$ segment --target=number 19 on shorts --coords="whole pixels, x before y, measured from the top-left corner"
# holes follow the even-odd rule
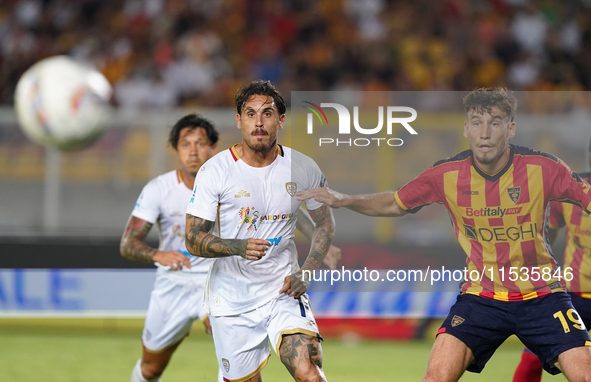
[[[568,317],[568,320],[571,321],[573,328],[581,330],[586,330],[585,326],[582,320],[579,315],[575,310],[571,308],[566,311],[566,317]],[[565,333],[570,332],[570,327],[562,311],[557,311],[553,316],[555,319],[559,319],[561,323]]]

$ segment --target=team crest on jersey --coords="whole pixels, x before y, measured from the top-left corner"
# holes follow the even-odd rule
[[[454,327],[458,326],[464,322],[465,320],[465,319],[459,316],[455,315],[454,316],[451,323],[452,327]]]
[[[295,195],[297,191],[297,183],[295,182],[287,182],[285,185],[288,193],[291,197],[295,196]]]
[[[521,187],[517,186],[519,187],[515,187],[509,188],[507,189],[509,196],[514,203],[517,203],[520,197],[521,189]]]
[[[230,364],[228,360],[224,358],[222,358],[222,365],[226,371],[227,372],[229,372],[230,368]]]

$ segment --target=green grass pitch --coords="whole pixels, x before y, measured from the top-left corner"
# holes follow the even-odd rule
[[[43,319],[0,319],[0,380],[6,382],[83,382],[128,381],[133,366],[141,354],[141,328],[144,321],[137,319]],[[369,381],[419,381],[424,373],[433,339],[431,334],[428,340],[413,342],[382,342],[354,341],[344,342],[337,338],[327,338],[323,345],[325,374],[330,382]],[[200,323],[196,323],[194,330],[177,351],[163,377],[163,382],[216,381],[217,367],[211,337],[204,334]],[[522,346],[516,338],[512,337],[498,350],[481,374],[466,373],[461,381],[510,381],[521,354]],[[263,379],[267,382],[293,380],[274,353],[263,373]],[[551,376],[545,373],[543,381],[565,380],[563,376]]]

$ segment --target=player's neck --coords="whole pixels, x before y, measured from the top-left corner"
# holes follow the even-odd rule
[[[509,159],[511,149],[508,145],[502,156],[498,160],[493,163],[487,164],[481,164],[475,156],[476,163],[480,169],[488,174],[494,174],[501,170],[507,163]]]
[[[194,186],[195,178],[196,176],[181,168],[181,169],[177,170],[177,174],[182,182],[183,182],[188,189],[192,190]]]
[[[273,144],[268,150],[262,151],[258,151],[252,150],[244,141],[239,145],[235,147],[241,159],[248,165],[252,167],[264,167],[268,166],[274,162],[278,154],[277,141],[275,140]]]

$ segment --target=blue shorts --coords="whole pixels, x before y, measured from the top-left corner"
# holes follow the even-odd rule
[[[583,321],[587,329],[587,330],[591,330],[591,299],[582,297],[572,293],[568,293],[571,297],[572,303],[574,307],[579,314],[580,317]]]
[[[438,333],[448,333],[459,339],[471,349],[475,359],[468,367],[468,371],[480,373],[497,348],[510,336],[514,334],[523,342],[526,347],[539,357],[545,370],[552,374],[561,373],[552,361],[560,354],[570,349],[583,346],[591,346],[591,340],[571,302],[570,296],[562,292],[556,292],[543,297],[520,301],[504,301],[494,300],[470,294],[459,295]]]

